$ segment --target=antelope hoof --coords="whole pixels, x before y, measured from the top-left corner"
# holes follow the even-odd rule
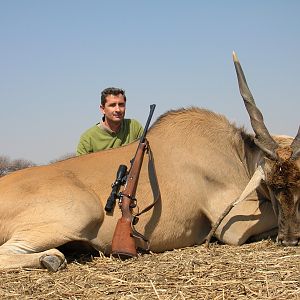
[[[55,255],[46,255],[42,257],[41,257],[40,261],[42,266],[48,270],[50,272],[55,272],[66,267],[67,263],[66,260],[59,257]]]

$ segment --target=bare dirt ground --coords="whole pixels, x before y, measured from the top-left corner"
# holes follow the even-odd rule
[[[156,254],[146,254],[134,259],[123,261],[106,257],[97,257],[92,260],[86,259],[78,259],[70,263],[67,268],[56,273],[50,273],[45,270],[23,270],[1,271],[0,288],[0,299],[133,299],[289,299],[300,299],[300,247],[279,247],[272,240],[268,240],[237,247],[217,244],[211,244],[209,250],[203,245]]]

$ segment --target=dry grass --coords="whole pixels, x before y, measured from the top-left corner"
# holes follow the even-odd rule
[[[141,256],[137,259],[122,261],[105,257],[98,257],[88,262],[71,262],[66,269],[53,274],[43,270],[18,270],[6,272],[1,271],[0,298],[7,299],[162,299],[300,299],[300,248],[294,247],[278,247],[271,241],[264,241],[238,247],[214,244],[208,249],[203,245],[157,254],[149,254]]]

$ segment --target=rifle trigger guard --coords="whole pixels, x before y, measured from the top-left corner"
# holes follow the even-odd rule
[[[133,216],[132,223],[132,225],[136,225],[138,223],[139,219],[137,216]]]
[[[149,248],[150,244],[148,239],[143,235],[135,230],[134,225],[135,225],[134,223],[134,219],[136,218],[138,219],[135,215],[132,220],[131,226],[132,228],[132,237],[137,238],[141,240],[145,243],[146,243],[146,248],[141,250],[148,252],[146,251],[149,251]]]

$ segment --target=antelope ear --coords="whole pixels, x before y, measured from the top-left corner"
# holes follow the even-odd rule
[[[255,171],[250,180],[243,191],[242,191],[241,195],[227,206],[227,207],[212,227],[206,239],[206,245],[208,245],[212,237],[220,224],[225,217],[230,212],[232,208],[242,201],[243,201],[260,185],[261,181],[265,179],[265,176],[264,171],[261,165],[258,165],[258,166]]]
[[[262,180],[265,180],[265,174],[263,169],[261,165],[259,165],[256,169],[250,180],[245,188],[239,197],[234,203],[234,205],[235,205],[240,202],[247,198],[260,184]]]

